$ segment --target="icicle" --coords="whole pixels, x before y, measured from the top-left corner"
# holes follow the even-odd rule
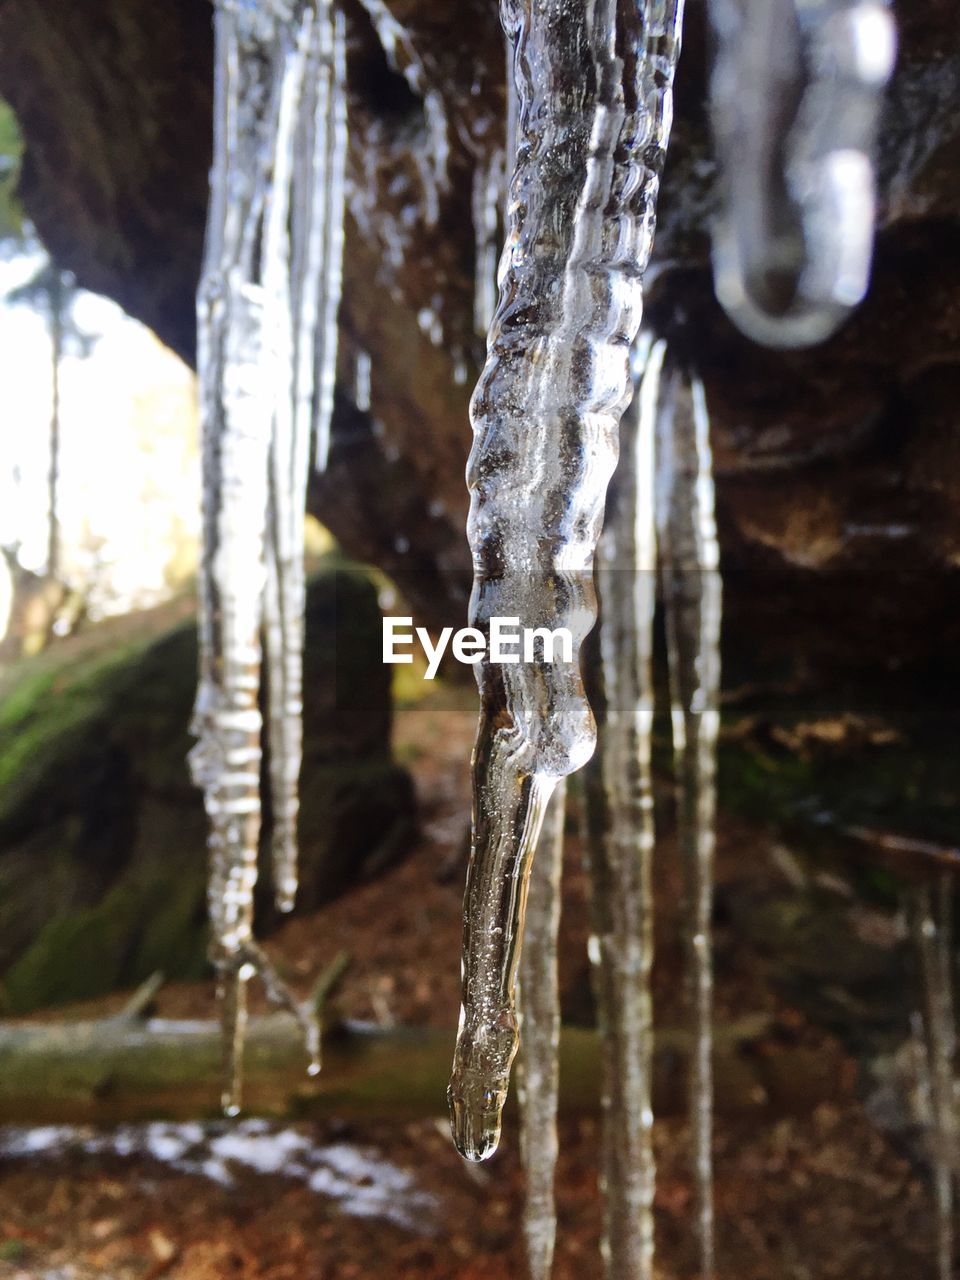
[[[452,373],[454,385],[461,386],[466,384],[468,377],[468,367],[461,347],[454,347],[451,353],[452,357]]]
[[[330,0],[322,0],[329,13],[327,45],[321,51],[329,61],[329,106],[323,111],[324,102],[319,98],[315,130],[316,150],[312,176],[314,201],[317,206],[311,231],[319,269],[315,276],[312,256],[309,263],[306,278],[318,280],[317,321],[313,341],[316,365],[315,420],[317,469],[324,470],[327,462],[334,405],[338,340],[338,318],[342,289],[342,281],[346,192],[345,172],[348,140],[346,81],[346,30],[343,14],[330,7]],[[304,338],[309,343],[310,331],[305,321]]]
[[[296,887],[297,788],[302,750],[303,524],[311,428],[324,432],[324,379],[332,383],[331,324],[334,338],[342,239],[343,65],[344,29],[327,0],[295,6],[225,0],[216,10],[215,151],[204,270],[198,301],[198,354],[204,446],[204,545],[200,578],[200,679],[193,728],[199,740],[190,760],[209,815],[211,947],[223,1001],[226,1074],[224,1105],[231,1114],[238,1110],[247,983],[258,972],[270,996],[298,1016],[316,1070],[320,1037],[315,1019],[299,1007],[253,940],[253,901],[261,820],[261,627],[268,651],[275,880],[279,905],[291,907]]]
[[[436,348],[442,346],[444,341],[444,332],[439,311],[432,306],[427,306],[420,309],[417,316],[418,324],[421,331]]]
[[[895,25],[884,0],[708,0],[716,56],[711,81],[711,107],[719,173],[720,201],[714,228],[714,274],[717,297],[737,327],[756,342],[775,347],[804,347],[826,339],[864,297],[869,281],[875,218],[874,150],[878,113],[895,58]]]
[[[509,182],[516,154],[518,100],[514,67],[514,48],[512,38],[505,41],[505,64],[506,123],[503,149],[496,147],[475,167],[472,204],[472,212],[475,236],[475,270],[474,317],[476,333],[486,338],[495,314],[497,301],[498,267],[502,254],[501,229],[508,221]]]
[[[256,103],[271,100],[270,65],[246,57],[250,47],[273,37],[273,23],[263,14],[222,9],[217,11],[216,146],[206,263],[199,304],[199,364],[204,425],[205,535],[201,579],[201,679],[193,728],[200,740],[190,757],[196,781],[203,787],[211,826],[209,899],[215,960],[220,974],[227,1074],[223,1106],[235,1112],[239,1087],[239,1052],[246,1016],[246,985],[249,975],[243,948],[251,938],[260,814],[261,719],[258,703],[271,406],[263,375],[263,292],[253,274],[252,257],[264,206],[264,151],[272,159],[274,129],[271,110],[257,110]]]
[[[487,362],[471,406],[475,437],[468,473],[472,497],[468,529],[475,563],[472,622],[487,632],[494,617],[519,617],[525,625],[570,629],[576,659],[570,664],[536,661],[504,666],[485,659],[477,669],[482,711],[474,757],[474,837],[465,895],[461,1018],[450,1090],[453,1133],[461,1153],[477,1161],[496,1149],[517,1037],[514,991],[530,862],[548,798],[560,778],[579,768],[592,755],[595,731],[579,671],[579,648],[596,615],[591,567],[609,478],[616,463],[618,421],[629,396],[628,351],[640,321],[642,273],[651,249],[657,189],[671,117],[671,88],[679,41],[680,4],[603,0],[586,7],[559,0],[503,0],[504,26],[516,40],[521,107],[509,233],[501,270],[501,298],[489,337]]]
[[[556,1235],[554,1184],[558,1153],[557,1112],[559,1088],[559,1063],[560,1015],[557,956],[560,917],[566,786],[562,780],[554,792],[543,827],[530,879],[525,928],[525,943],[520,962],[519,979],[522,1049],[518,1062],[518,1090],[521,1118],[521,1151],[526,1176],[524,1226],[530,1280],[550,1280]]]
[[[360,0],[374,25],[390,66],[405,78],[411,89],[423,102],[427,136],[422,146],[417,147],[414,156],[421,182],[424,199],[424,217],[428,226],[436,226],[440,211],[440,196],[449,189],[450,143],[445,109],[440,91],[435,87],[406,32],[387,7],[385,0]]]
[[[952,877],[944,872],[936,889],[926,886],[914,890],[908,908],[923,984],[923,1018],[927,1083],[932,1112],[930,1142],[937,1213],[937,1254],[940,1280],[951,1280],[954,1275],[955,1229],[955,1183],[960,1165],[960,1147],[958,1143],[955,1072],[956,1066],[956,1007],[954,991],[953,910]]]
[[[504,180],[505,188],[509,187],[511,168],[516,160],[517,152],[519,101],[515,62],[515,44],[513,34],[505,29],[505,91],[506,103],[505,134],[505,165]],[[504,207],[509,197],[509,189],[504,191]]]
[[[369,353],[359,348],[356,354],[354,402],[357,409],[363,412],[369,412],[372,404],[372,361]]]
[[[500,212],[504,204],[505,166],[505,152],[496,147],[485,161],[479,161],[474,171],[472,201],[472,213],[475,235],[475,276],[474,319],[477,333],[485,338],[493,318],[497,299],[497,265],[500,254]]]
[[[650,985],[654,942],[652,883],[654,824],[651,755],[653,700],[651,665],[656,582],[653,469],[656,404],[665,344],[645,339],[637,344],[635,366],[639,380],[634,401],[623,421],[614,508],[605,525],[598,556],[598,580],[602,604],[600,659],[605,717],[600,734],[598,759],[588,778],[588,847],[593,933],[590,946],[602,1043],[603,1126],[601,1180],[605,1204],[603,1251],[607,1280],[652,1280],[654,1252],[653,1205],[656,1171],[652,1140],[653,1009]]]
[[[686,932],[689,944],[689,983],[693,1013],[695,1046],[691,1065],[690,1090],[698,1231],[704,1280],[713,1275],[712,1112],[712,962],[711,929],[716,798],[716,750],[719,725],[721,589],[708,418],[703,385],[697,377],[687,381],[678,369],[670,366],[661,377],[661,405],[657,420],[657,521],[666,623],[676,777],[678,784],[678,841],[683,859],[686,889]]]
[[[270,768],[273,815],[272,840],[275,894],[280,910],[292,910],[297,887],[297,831],[299,774],[302,754],[302,665],[305,586],[303,563],[303,533],[311,402],[304,402],[302,336],[295,324],[308,304],[302,276],[291,287],[292,255],[301,256],[300,245],[291,245],[291,185],[298,162],[298,118],[315,30],[312,11],[305,12],[296,44],[285,52],[281,82],[279,112],[262,245],[262,279],[268,311],[264,318],[265,333],[273,345],[268,354],[279,393],[270,395],[273,423],[270,457],[268,522],[266,534],[267,576],[264,603],[264,630],[268,677]],[[298,227],[301,212],[294,196]]]
[[[270,332],[283,336],[282,350],[276,352],[279,388],[287,384],[292,372],[292,403],[278,396],[272,448],[271,512],[266,603],[266,634],[270,689],[270,746],[274,875],[278,908],[292,910],[297,890],[297,827],[302,746],[302,656],[306,581],[303,562],[303,527],[312,433],[316,432],[317,466],[325,467],[333,408],[337,349],[337,318],[341,294],[346,144],[345,33],[343,17],[324,0],[319,11],[309,4],[304,11],[297,44],[289,56],[280,103],[289,103],[289,114],[281,113],[278,161],[272,174],[273,213],[265,231],[263,270],[265,287],[277,310]]]

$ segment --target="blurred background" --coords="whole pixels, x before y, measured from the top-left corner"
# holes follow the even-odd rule
[[[404,35],[399,52],[379,35],[369,5],[347,0],[351,134],[344,294],[330,468],[310,485],[302,894],[291,920],[258,904],[267,950],[299,995],[322,994],[329,1046],[319,1089],[307,1081],[295,1035],[257,1003],[245,1117],[219,1121],[215,995],[206,961],[205,820],[185,765],[196,662],[194,594],[200,524],[194,321],[210,158],[212,7],[203,0],[6,1],[0,12],[0,344],[3,357],[0,530],[0,1276],[28,1280],[412,1277],[497,1280],[524,1274],[516,1112],[492,1164],[467,1167],[449,1142],[444,1093],[458,1010],[460,921],[476,696],[471,673],[449,668],[435,684],[381,662],[380,615],[412,612],[427,627],[464,625],[469,585],[464,468],[470,437],[466,405],[485,352],[474,305],[491,238],[482,198],[503,156],[503,45],[495,3],[385,0]],[[931,1027],[954,1080],[954,876],[960,854],[960,589],[960,5],[942,0],[898,10],[902,50],[881,125],[879,237],[870,297],[838,336],[811,352],[766,352],[736,333],[712,296],[707,229],[713,189],[702,5],[690,4],[646,323],[702,375],[711,415],[725,608],[715,944],[717,993],[717,1274],[723,1280],[932,1277],[957,1175],[956,1124],[932,1103]],[[580,782],[573,780],[567,823],[561,973],[564,1027],[557,1278],[599,1276],[599,1109]],[[668,717],[656,723],[658,1275],[695,1275],[685,1082],[689,1054]],[[105,1074],[96,1046],[112,1034],[129,1038],[130,1056]],[[167,1037],[165,1052],[140,1053],[144,1015]],[[668,706],[662,636],[657,635],[659,705]],[[936,965],[923,943],[928,923],[942,942]]]
[[[6,372],[8,430],[5,434],[0,500],[0,537],[4,558],[0,597],[6,660],[41,649],[51,636],[68,634],[82,622],[159,603],[191,579],[196,569],[199,504],[196,407],[192,373],[154,335],[110,300],[80,288],[71,272],[54,265],[14,196],[23,145],[12,111],[4,104],[0,132],[3,149],[2,255],[0,273],[2,341],[10,354]],[[96,418],[96,438],[90,436],[91,419]]]

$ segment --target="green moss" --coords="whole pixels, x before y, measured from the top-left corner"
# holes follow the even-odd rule
[[[0,100],[0,240],[18,239],[22,237],[24,217],[17,195],[24,145],[17,121],[12,109],[5,101]]]
[[[5,701],[0,716],[0,832],[34,803],[36,787],[43,787],[50,775],[82,754],[85,742],[95,743],[108,728],[110,717],[137,679],[135,658],[143,647],[142,643],[87,658],[58,670],[43,670],[35,675],[28,674]]]
[[[10,969],[4,978],[2,998],[6,1013],[20,1013],[39,1006],[76,1001],[91,997],[120,985],[124,962],[148,905],[140,894],[128,884],[120,884],[94,906],[86,909],[78,909],[49,921],[27,951]]]
[[[10,1013],[95,996],[117,986],[131,986],[157,969],[179,979],[206,971],[206,825],[201,798],[189,779],[186,758],[197,665],[195,626],[179,608],[129,620],[119,629],[111,624],[46,651],[5,678],[0,733],[0,969],[6,969],[1,1005]],[[301,823],[305,909],[317,905],[398,853],[411,836],[414,801],[410,778],[390,757],[389,671],[380,663],[380,617],[375,590],[365,574],[333,558],[309,583],[305,672],[305,742]],[[264,907],[269,905],[269,874],[263,876]]]
[[[44,695],[51,689],[54,677],[52,672],[43,671],[36,673],[25,673],[22,679],[0,705],[0,730],[16,728],[21,721],[28,718]]]

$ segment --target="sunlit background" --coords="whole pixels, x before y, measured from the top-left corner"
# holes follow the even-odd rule
[[[105,298],[78,291],[71,307],[71,326],[88,340],[83,344],[66,343],[60,366],[60,441],[56,508],[60,531],[60,576],[70,593],[69,614],[90,619],[156,604],[177,590],[195,571],[199,525],[199,479],[196,406],[193,373],[142,326]],[[0,342],[5,352],[5,427],[0,446],[0,543],[6,554],[0,566],[0,632],[7,630],[12,594],[11,555],[25,569],[42,576],[47,565],[54,345],[43,308],[10,299],[43,268],[43,253],[33,249],[0,260]],[[69,616],[57,620],[60,631],[71,627]]]

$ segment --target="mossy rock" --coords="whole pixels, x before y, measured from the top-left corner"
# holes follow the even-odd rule
[[[135,984],[157,968],[178,979],[201,975],[206,966],[206,824],[201,801],[186,767],[197,658],[193,610],[183,602],[103,625],[13,669],[0,686],[0,1009],[14,1014]],[[390,672],[381,662],[381,618],[374,585],[360,569],[333,561],[309,582],[306,628],[301,910],[314,908],[404,852],[414,829],[414,797],[409,775],[391,759]],[[261,918],[268,928],[274,920],[265,890]]]

